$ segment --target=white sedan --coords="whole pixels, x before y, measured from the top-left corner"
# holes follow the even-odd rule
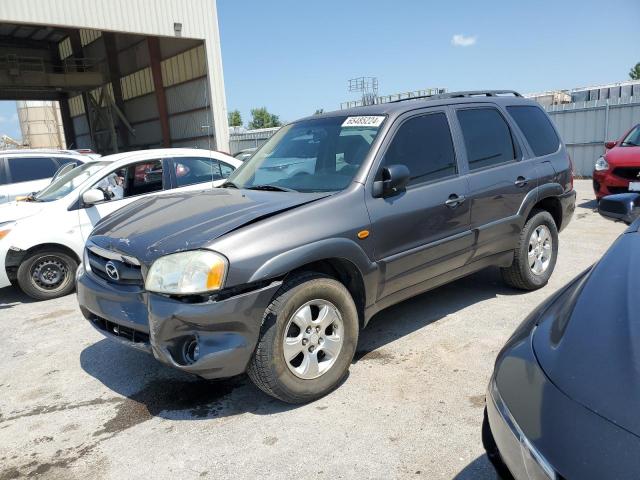
[[[0,288],[9,286],[14,281],[28,295],[36,299],[50,299],[68,294],[74,290],[74,275],[81,258],[84,244],[94,226],[105,216],[143,196],[160,194],[165,191],[179,191],[200,190],[220,185],[242,162],[219,152],[194,149],[159,149],[115,154],[78,166],[26,201],[0,205]]]

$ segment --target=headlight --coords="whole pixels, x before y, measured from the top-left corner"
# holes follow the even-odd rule
[[[0,240],[1,240],[6,237],[17,224],[17,222],[12,220],[13,221],[6,221],[0,222]]]
[[[604,171],[609,169],[609,165],[605,158],[601,156],[596,162],[595,165],[595,170],[598,171]]]
[[[222,288],[227,268],[227,262],[226,258],[214,252],[205,250],[197,250],[167,255],[156,260],[152,265],[146,278],[145,287],[147,291],[169,294],[199,294],[214,291]]]

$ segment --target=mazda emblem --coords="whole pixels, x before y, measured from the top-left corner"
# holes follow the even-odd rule
[[[119,280],[119,273],[117,267],[112,261],[108,261],[105,266],[105,268],[106,272],[110,279],[117,281]]]

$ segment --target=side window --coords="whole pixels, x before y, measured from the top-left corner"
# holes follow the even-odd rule
[[[50,178],[54,175],[59,166],[49,157],[16,157],[7,159],[12,183],[18,183],[31,181]]]
[[[121,199],[159,191],[163,189],[163,173],[162,162],[159,160],[153,160],[138,163],[116,170],[100,180],[92,187],[102,190],[105,195],[105,200],[119,200]]]
[[[499,111],[493,108],[458,109],[457,115],[464,139],[470,171],[511,161],[516,158],[515,148],[509,127]]]
[[[535,106],[511,106],[506,108],[522,131],[536,156],[544,156],[556,152],[560,145],[560,141],[547,115],[539,108]]]
[[[227,177],[222,172],[220,163],[214,159],[203,157],[178,157],[173,160],[173,164],[175,171],[175,175],[177,187],[181,187],[194,184],[208,182],[215,180],[219,180]]]
[[[221,172],[223,178],[228,178],[235,169],[236,168],[231,165],[221,161],[219,164]]]
[[[457,173],[457,168],[452,138],[448,122],[445,113],[433,113],[409,119],[399,127],[384,157],[383,165],[403,164],[407,166],[411,176],[410,185],[450,176]]]
[[[124,196],[125,198],[163,190],[163,165],[161,160],[153,160],[135,164],[127,167],[124,185]]]

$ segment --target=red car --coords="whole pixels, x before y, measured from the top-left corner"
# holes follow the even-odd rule
[[[640,192],[640,123],[631,129],[617,142],[605,142],[606,152],[596,161],[593,174],[593,185],[596,197],[599,201],[603,196],[633,191]]]

